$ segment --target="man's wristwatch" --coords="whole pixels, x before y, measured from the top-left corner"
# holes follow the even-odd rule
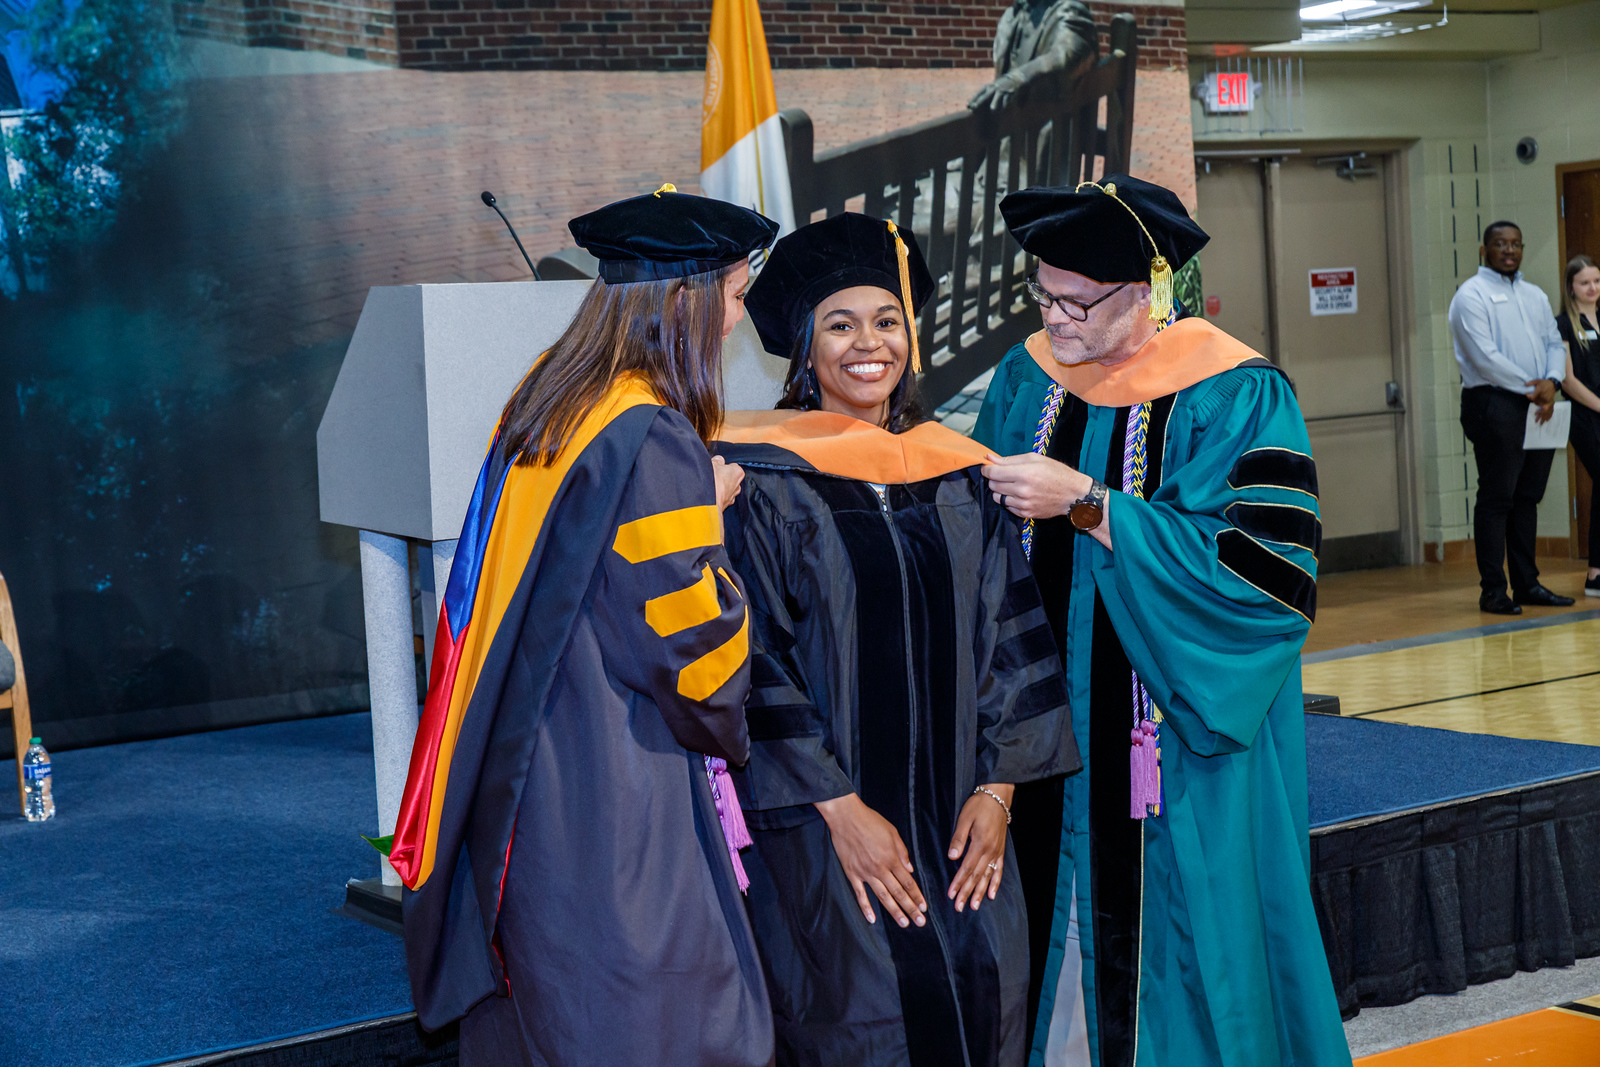
[[[1104,484],[1097,480],[1092,480],[1090,488],[1086,494],[1069,506],[1067,514],[1072,525],[1081,532],[1089,532],[1099,527],[1104,520],[1106,499],[1108,490]]]

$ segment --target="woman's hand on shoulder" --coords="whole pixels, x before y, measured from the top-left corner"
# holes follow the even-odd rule
[[[927,904],[915,878],[908,851],[893,824],[865,804],[857,794],[851,794],[814,804],[827,823],[835,853],[856,895],[860,907],[869,924],[875,922],[875,916],[866,890],[868,886],[889,914],[901,927],[925,925]]]
[[[968,798],[959,815],[948,853],[952,861],[966,855],[947,892],[947,897],[955,901],[955,908],[959,913],[968,903],[976,911],[985,895],[992,900],[997,894],[1003,871],[1009,808],[1014,790],[1014,785],[991,783],[983,787],[992,793],[976,792]],[[1005,804],[996,802],[996,796]]]
[[[725,510],[739,494],[744,476],[743,468],[737,464],[727,463],[722,456],[712,456],[712,462],[717,494],[717,502],[719,510]]]

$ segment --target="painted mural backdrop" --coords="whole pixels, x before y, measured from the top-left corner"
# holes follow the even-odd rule
[[[0,294],[0,562],[14,595],[38,733],[56,748],[363,704],[364,650],[353,537],[317,522],[313,433],[344,349],[340,337],[298,338],[265,322],[255,305],[262,289],[249,279],[252,249],[229,240],[215,182],[228,180],[197,153],[193,113],[168,9],[149,0],[0,0],[6,60],[0,88],[9,181],[0,184]]]
[[[314,433],[370,286],[525,279],[528,270],[479,193],[492,189],[535,258],[569,247],[566,219],[667,182],[697,191],[707,0],[650,9],[602,0],[19,0],[0,3],[0,568],[14,593],[37,731],[52,749],[365,707],[365,653],[355,532],[318,521]],[[855,4],[769,5],[779,104],[811,113],[819,152],[955,112],[992,75],[982,41],[1010,0],[964,6],[962,27],[935,27],[915,3],[890,0],[884,14],[859,13]],[[1102,32],[1116,10],[1134,11],[1142,27],[1133,170],[1194,197],[1180,8],[1094,3]],[[893,39],[956,33],[977,43],[947,62],[866,42],[842,56],[779,40],[799,17],[818,23],[818,41],[865,20]]]

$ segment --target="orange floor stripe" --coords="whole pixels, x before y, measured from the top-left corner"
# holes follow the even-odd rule
[[[1513,1064],[1534,1067],[1594,1067],[1600,1063],[1600,1017],[1553,1008],[1546,1009],[1356,1060],[1357,1067],[1472,1067]]]

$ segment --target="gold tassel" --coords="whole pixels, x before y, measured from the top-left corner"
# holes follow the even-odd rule
[[[1164,325],[1173,313],[1173,272],[1164,256],[1158,255],[1151,261],[1151,284],[1149,320]]]
[[[922,373],[922,366],[920,356],[918,334],[911,289],[908,251],[895,223],[890,220],[887,224],[889,233],[893,236],[896,246],[902,302],[908,321],[907,326],[910,343],[911,367],[913,373]]]
[[[669,192],[676,193],[677,191],[673,183],[668,182],[663,184],[659,189],[655,191],[652,195],[659,199],[662,192]]]
[[[1154,256],[1150,265],[1150,309],[1148,315],[1149,320],[1157,323],[1159,328],[1164,328],[1172,317],[1174,308],[1173,287],[1173,272],[1166,258],[1159,253],[1159,249],[1148,229],[1138,215],[1118,194],[1116,184],[1107,182],[1103,185],[1092,181],[1083,181],[1076,186],[1076,191],[1081,191],[1085,187],[1092,187],[1100,190],[1125,208],[1134,219],[1151,245]]]

